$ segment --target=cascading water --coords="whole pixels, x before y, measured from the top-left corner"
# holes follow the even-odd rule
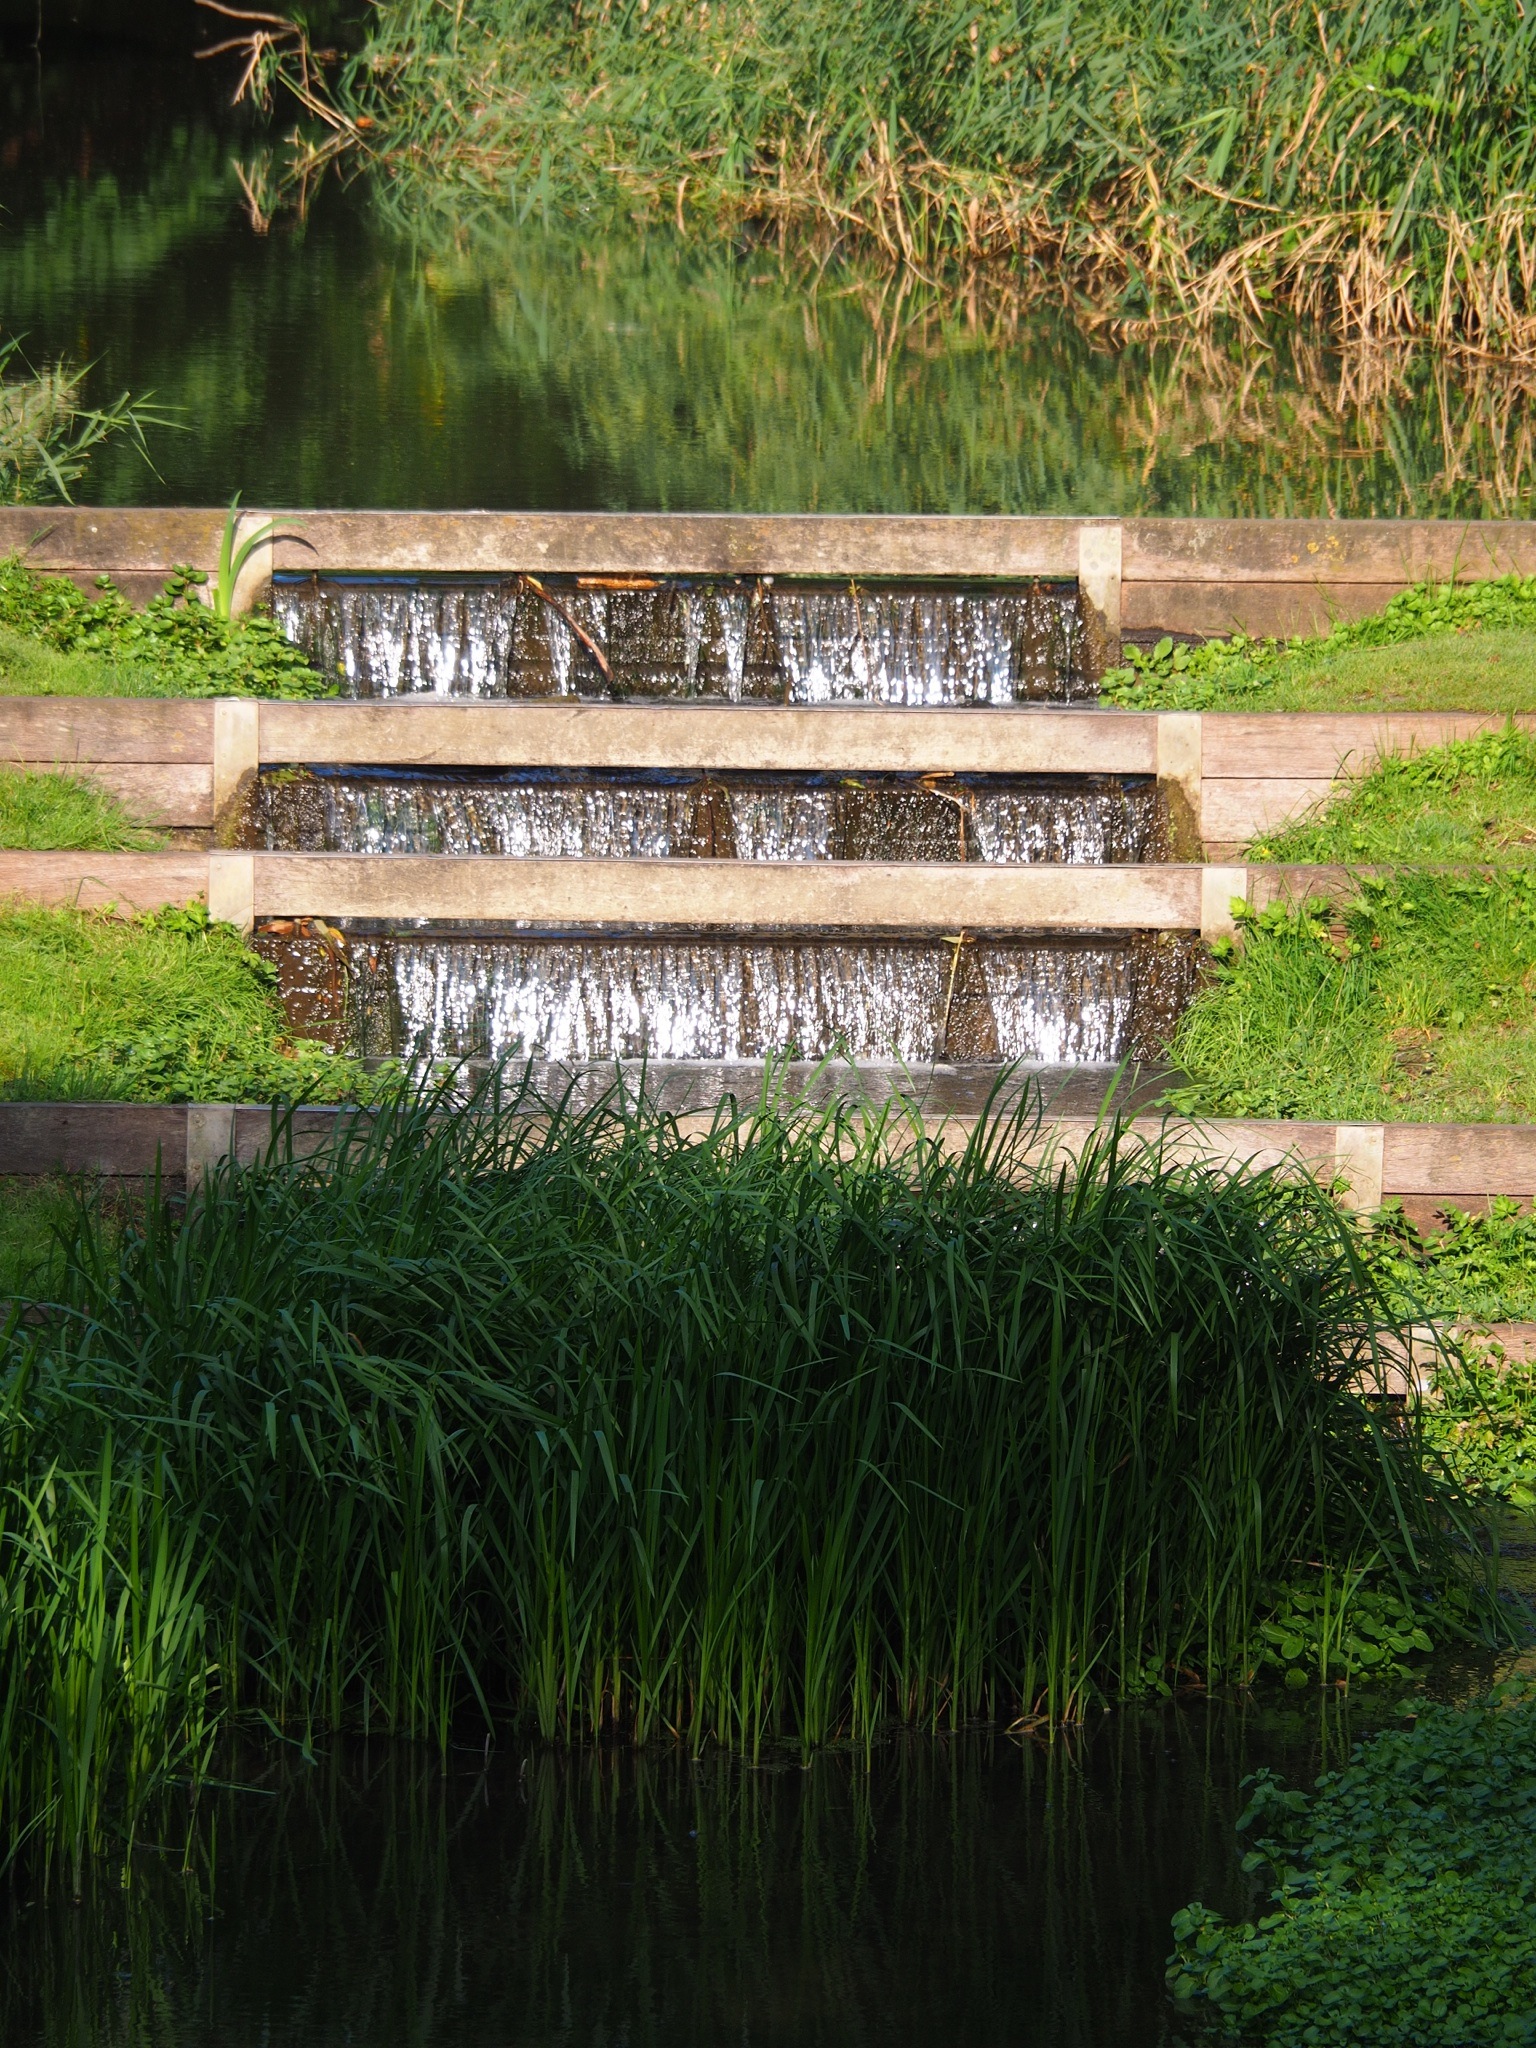
[[[289,927],[258,941],[281,962],[289,1004],[306,1025],[363,1054],[410,1061],[515,1059],[566,1071],[634,1059],[703,1071],[778,1055],[859,1061],[875,1070],[1087,1065],[1155,1055],[1191,986],[1196,948],[1149,935],[549,930]],[[286,632],[352,697],[706,699],[788,705],[1017,706],[1088,699],[1076,589],[1052,584],[922,587],[523,576],[500,580],[279,579],[273,607]],[[291,769],[263,775],[248,796],[244,844],[309,851],[593,858],[1114,864],[1167,857],[1168,812],[1151,777],[839,774],[705,773],[510,769],[496,773]]]
[[[1166,851],[1166,808],[1152,778],[726,774],[700,776],[561,770],[475,775],[281,771],[262,777],[252,796],[241,837],[251,847],[308,851],[609,858],[709,857],[748,860],[967,860],[1008,865],[1035,862],[1109,864],[1158,860]]]
[[[877,584],[785,585],[766,579],[723,582],[519,577],[492,582],[287,578],[274,583],[273,611],[284,632],[351,697],[403,696],[693,698],[805,704],[852,702],[929,706],[1063,702],[1092,697],[1083,668],[1083,636],[1075,586],[1040,583],[988,587],[890,588]]]
[[[1167,1003],[1180,1000],[1193,966],[1189,947],[1110,936],[989,938],[878,935],[411,933],[353,933],[350,1038],[360,1052],[411,1060],[515,1058],[574,1064],[643,1058],[664,1062],[757,1060],[771,1054],[912,1065],[1021,1062],[1056,1065],[1105,1063],[1152,1050]]]

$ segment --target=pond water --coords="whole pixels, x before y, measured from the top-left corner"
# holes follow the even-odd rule
[[[1102,1715],[1086,1733],[1052,1743],[993,1735],[902,1741],[876,1751],[870,1765],[841,1753],[753,1767],[713,1757],[453,1752],[447,1766],[403,1745],[373,1746],[307,1767],[292,1752],[241,1772],[251,1789],[218,1793],[205,1808],[185,1858],[177,1847],[138,1853],[125,1888],[111,1878],[80,1905],[29,1899],[0,1924],[0,2033],[10,2048],[343,2048],[544,2048],[862,2048],[1147,2048],[1195,2037],[1163,1992],[1170,1914],[1193,1897],[1235,1913],[1254,1904],[1232,1829],[1245,1773],[1266,1762],[1303,1781],[1342,1757],[1359,1728],[1342,1705],[1298,1711],[1202,1703]]]
[[[153,472],[124,444],[100,455],[80,494],[104,502],[257,502],[334,505],[1228,514],[1528,513],[1533,499],[1530,381],[1495,365],[1456,374],[1423,353],[1341,357],[1300,337],[1125,344],[1074,325],[1059,308],[1008,309],[981,291],[932,292],[856,266],[799,270],[762,247],[679,238],[672,228],[546,219],[524,199],[454,215],[365,177],[321,184],[305,212],[252,209],[239,180],[270,196],[281,136],[226,105],[233,74],[173,57],[72,57],[56,37],[43,59],[0,66],[0,333],[23,335],[30,358],[90,364],[89,395],[148,394],[179,423],[152,433]]]

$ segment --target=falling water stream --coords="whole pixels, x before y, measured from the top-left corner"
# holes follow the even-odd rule
[[[1088,698],[1076,588],[1059,584],[891,589],[878,584],[784,585],[767,578],[704,581],[522,576],[493,581],[279,578],[273,608],[285,632],[351,697],[388,698],[418,694],[514,697],[702,698],[738,702],[1007,705]]]

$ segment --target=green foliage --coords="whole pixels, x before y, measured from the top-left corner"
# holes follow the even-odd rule
[[[1528,859],[1536,839],[1536,735],[1511,727],[1409,756],[1388,756],[1310,817],[1270,835],[1252,847],[1251,858],[1265,861],[1322,863],[1479,862]]]
[[[83,376],[59,364],[43,371],[14,375],[19,359],[19,342],[0,340],[0,504],[26,504],[55,499],[70,500],[71,488],[85,472],[94,451],[113,437],[124,437],[148,464],[143,428],[150,424],[166,424],[162,416],[124,393],[105,408],[86,408],[82,398]]]
[[[963,1152],[839,1112],[799,1119],[723,1109],[704,1135],[651,1111],[551,1109],[492,1080],[464,1107],[442,1092],[385,1102],[316,1158],[221,1166],[183,1208],[154,1199],[110,1241],[83,1211],[49,1316],[9,1331],[0,1428],[7,1486],[55,1552],[106,1557],[110,1601],[146,1602],[130,1534],[150,1512],[156,1556],[197,1558],[199,1622],[177,1623],[217,1670],[189,1661],[162,1713],[177,1756],[210,1712],[257,1714],[302,1740],[347,1727],[448,1739],[455,1724],[520,1726],[547,1740],[680,1738],[756,1750],[1033,1713],[1064,1717],[1193,1665],[1214,1676],[1250,1670],[1268,1588],[1310,1569],[1398,1592],[1456,1577],[1457,1499],[1423,1472],[1416,1414],[1384,1422],[1353,1390],[1379,1315],[1348,1224],[1310,1184],[1172,1166],[1122,1133],[1105,1132],[1070,1183],[1034,1157],[1029,1114],[982,1127]],[[0,1732],[0,1814],[73,1843],[38,1776],[53,1664],[10,1657],[13,1733]],[[0,1572],[18,1614],[64,1597],[21,1544]]]
[[[1536,870],[1510,865],[1485,877],[1427,873],[1364,880],[1355,898],[1340,908],[1318,899],[1296,908],[1277,903],[1256,914],[1240,907],[1240,943],[1218,942],[1209,978],[1175,1030],[1169,1055],[1193,1083],[1173,1096],[1179,1107],[1209,1113],[1374,1121],[1401,1119],[1472,1121],[1536,1119],[1536,1029],[1529,998],[1536,981]]]
[[[1278,1589],[1260,1626],[1258,1669],[1280,1675],[1289,1689],[1362,1677],[1379,1681],[1402,1679],[1410,1674],[1409,1658],[1427,1655],[1434,1647],[1418,1606],[1390,1588],[1370,1585],[1363,1577],[1337,1585],[1326,1571],[1316,1584],[1298,1581]]]
[[[1321,1777],[1310,1795],[1287,1789],[1266,1771],[1258,1774],[1240,1827],[1256,1838],[1245,1867],[1273,1873],[1272,1910],[1252,1924],[1233,1925],[1198,1903],[1176,1914],[1169,1982],[1175,1997],[1209,2004],[1229,2032],[1274,2048],[1514,2048],[1536,2041],[1536,1708],[1491,1703],[1459,1710],[1428,1706],[1408,1728],[1390,1730],[1358,1746],[1344,1769]]]
[[[334,684],[318,675],[267,616],[255,614],[230,621],[188,594],[207,579],[199,570],[179,569],[143,610],[135,610],[103,577],[100,597],[90,600],[67,578],[37,576],[16,557],[0,560],[0,629],[63,655],[106,665],[121,686],[102,693],[174,697],[234,696],[305,699],[334,694]]]
[[[1468,1213],[1449,1205],[1442,1213],[1445,1227],[1425,1236],[1402,1211],[1400,1204],[1390,1204],[1374,1218],[1366,1249],[1379,1278],[1405,1310],[1481,1322],[1536,1320],[1536,1215],[1511,1197],[1495,1196],[1486,1212]]]
[[[1536,1363],[1505,1357],[1501,1346],[1464,1338],[1458,1355],[1445,1360],[1433,1373],[1432,1398],[1424,1413],[1425,1443],[1469,1493],[1481,1493],[1505,1502],[1523,1514],[1536,1509]]]
[[[1236,0],[1038,4],[1038,0],[860,0],[718,1],[710,8],[648,0],[577,10],[550,0],[489,0],[467,14],[426,0],[386,0],[339,90],[343,106],[366,123],[353,137],[400,176],[454,184],[517,209],[638,198],[669,218],[693,204],[710,216],[816,226],[921,269],[989,255],[1069,281],[1107,310],[1129,319],[1281,305],[1323,310],[1346,332],[1436,332],[1496,349],[1523,346],[1532,315],[1514,250],[1529,225],[1536,150],[1536,21],[1513,0],[1475,9],[1368,0],[1330,9],[1325,27],[1306,0],[1287,0],[1262,15]]]
[[[200,906],[122,920],[105,914],[13,904],[0,909],[0,1094],[13,1099],[120,1099],[150,1101],[262,1101],[303,1096],[321,1100],[352,1100],[372,1087],[360,1068],[317,1042],[290,1037],[276,994],[272,969],[249,950],[234,927],[210,923]]]
[[[1284,641],[1243,636],[1180,644],[1166,637],[1149,650],[1126,648],[1127,667],[1107,672],[1100,689],[1107,701],[1123,707],[1146,709],[1215,709],[1269,702],[1290,687],[1303,687],[1310,672],[1324,670],[1342,654],[1434,641],[1449,634],[1536,633],[1536,577],[1511,576],[1463,583],[1422,583],[1396,595],[1377,615],[1336,624],[1328,634]]]
[[[84,850],[101,851],[154,848],[165,845],[165,835],[135,823],[117,798],[99,784],[60,772],[38,772],[0,767],[0,848],[42,850]]]

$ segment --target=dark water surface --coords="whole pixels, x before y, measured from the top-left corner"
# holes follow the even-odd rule
[[[152,393],[182,427],[153,433],[154,474],[123,444],[101,455],[80,490],[100,502],[259,502],[331,505],[1230,514],[1528,512],[1534,466],[1528,382],[1495,365],[1455,374],[1423,354],[1342,358],[1298,339],[1122,346],[1073,325],[1059,310],[1009,311],[983,291],[929,291],[859,268],[794,269],[765,249],[607,223],[546,219],[528,191],[454,216],[368,177],[322,184],[303,218],[272,206],[286,118],[269,130],[227,108],[232,72],[167,57],[75,57],[54,37],[43,58],[0,66],[0,332],[23,335],[32,360],[89,362],[91,397]],[[272,220],[257,233],[235,169],[237,161]]]
[[[1085,1735],[1054,1743],[998,1736],[906,1740],[878,1750],[870,1766],[838,1753],[757,1768],[713,1757],[454,1753],[447,1768],[403,1745],[377,1745],[307,1769],[293,1757],[246,1772],[257,1790],[217,1795],[198,1826],[188,1872],[174,1852],[139,1854],[126,1890],[109,1881],[80,1907],[31,1900],[9,1914],[0,1937],[0,2033],[9,2047],[260,2048],[544,2048],[861,2048],[1149,2048],[1190,2034],[1163,1994],[1170,1914],[1193,1897],[1241,1913],[1255,1901],[1232,1833],[1244,1773],[1266,1762],[1308,1781],[1358,1734],[1345,1711],[1197,1705],[1102,1715]]]

